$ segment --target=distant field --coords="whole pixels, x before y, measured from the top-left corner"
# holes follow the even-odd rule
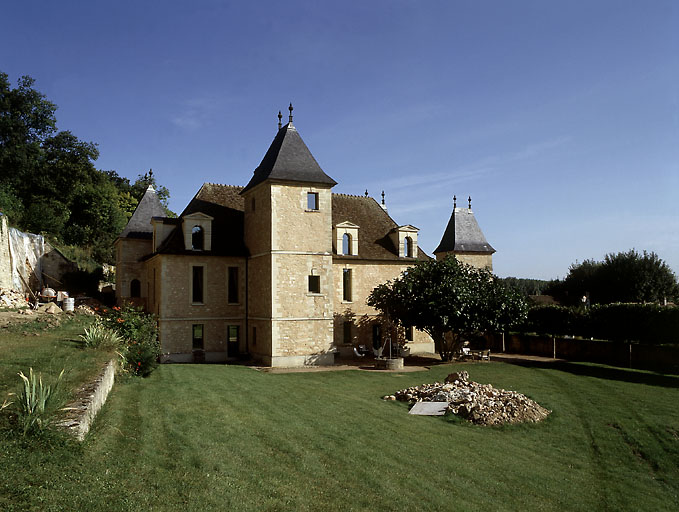
[[[0,510],[485,510],[677,510],[679,488],[679,377],[574,363],[554,369],[524,367],[500,363],[442,365],[430,371],[399,374],[353,371],[294,374],[268,374],[237,366],[163,365],[147,379],[130,379],[117,384],[84,445],[59,441],[51,448],[26,446],[5,434],[0,440]],[[409,417],[406,404],[380,401],[381,396],[407,386],[443,379],[453,369],[467,369],[473,380],[523,392],[554,412],[545,423],[496,428],[476,427],[451,417]],[[0,367],[0,384],[7,381],[5,361]]]

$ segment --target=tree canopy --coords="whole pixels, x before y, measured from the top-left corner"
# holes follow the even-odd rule
[[[679,285],[676,277],[668,265],[654,252],[638,252],[634,249],[624,252],[607,254],[602,261],[588,260],[570,265],[568,274],[563,280],[553,282],[546,291],[565,303],[576,304],[584,295],[588,295],[592,304],[607,304],[617,302],[634,303],[676,301],[679,297]]]
[[[26,231],[44,234],[54,242],[85,248],[92,258],[99,262],[112,262],[112,244],[132,214],[148,185],[154,185],[167,209],[168,190],[156,183],[151,171],[140,175],[134,183],[112,171],[100,171],[93,166],[99,154],[96,144],[80,140],[69,131],[58,131],[55,113],[58,107],[33,87],[35,81],[27,76],[21,77],[13,89],[7,74],[0,72],[0,210],[9,217],[12,224]]]
[[[444,360],[450,360],[459,352],[464,341],[474,338],[485,332],[500,332],[525,319],[528,306],[519,292],[504,285],[496,276],[484,269],[480,269],[461,263],[452,256],[442,260],[434,260],[419,262],[402,273],[399,278],[376,287],[368,297],[367,303],[403,326],[413,326],[429,334],[434,341],[436,350]]]

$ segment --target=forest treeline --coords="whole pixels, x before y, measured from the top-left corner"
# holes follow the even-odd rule
[[[134,182],[112,170],[100,170],[94,166],[99,154],[96,143],[83,141],[67,130],[57,130],[56,106],[34,87],[35,80],[28,76],[20,77],[13,88],[7,74],[0,72],[0,211],[8,217],[10,224],[24,231],[42,234],[53,244],[81,260],[99,263],[113,263],[113,243],[131,216],[148,185],[154,185],[166,209],[169,193],[166,188],[158,185],[151,171],[140,173]]]

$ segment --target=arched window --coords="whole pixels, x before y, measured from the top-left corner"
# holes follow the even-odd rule
[[[203,229],[199,226],[194,226],[192,229],[192,250],[204,250],[204,234]]]
[[[133,279],[130,284],[130,297],[135,298],[136,298],[140,297],[141,291],[141,284],[139,280],[137,279]]]
[[[413,245],[411,237],[407,236],[406,236],[404,240],[404,256],[407,257],[413,257]]]
[[[345,255],[351,255],[352,253],[351,247],[352,243],[352,238],[350,234],[346,233],[343,235],[342,246],[342,253]]]

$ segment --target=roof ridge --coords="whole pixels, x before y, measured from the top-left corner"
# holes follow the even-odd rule
[[[334,195],[348,197],[363,199],[375,199],[370,196],[359,195],[353,194],[339,193],[333,192],[332,195]]]
[[[222,187],[238,188],[241,189],[245,187],[238,185],[232,185],[219,183],[209,182],[204,182],[203,185],[210,185]]]

